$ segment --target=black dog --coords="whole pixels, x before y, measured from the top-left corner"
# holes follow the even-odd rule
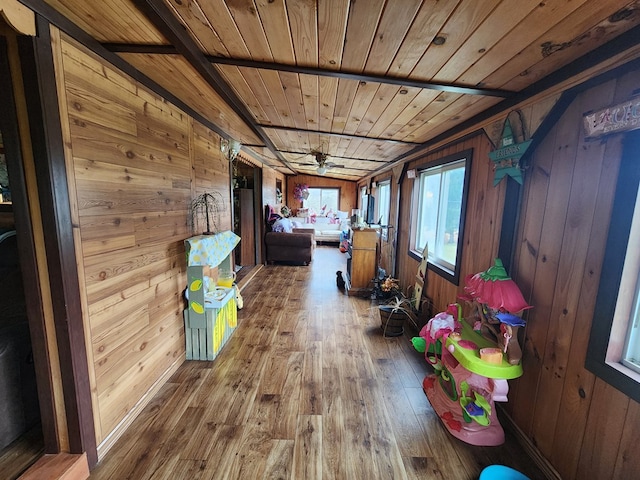
[[[344,290],[345,288],[345,283],[344,279],[342,275],[342,271],[337,271],[336,274],[337,279],[336,277],[337,286],[339,290]]]

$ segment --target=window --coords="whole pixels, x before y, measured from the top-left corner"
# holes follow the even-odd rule
[[[382,226],[381,233],[382,240],[387,241],[388,239],[388,228],[385,228],[389,225],[391,185],[390,180],[388,180],[378,184],[378,207],[377,218]]]
[[[339,210],[340,188],[321,188],[309,187],[309,197],[303,201],[303,207],[312,209],[317,215],[324,211],[325,214],[331,210],[334,214]]]
[[[414,183],[414,206],[412,216],[412,231],[410,252],[419,259],[426,245],[428,245],[428,267],[458,285],[459,279],[459,261],[462,245],[462,234],[466,201],[466,194],[469,178],[471,149],[459,154],[446,157],[419,169]]]
[[[635,292],[628,317],[628,331],[624,353],[622,360],[623,365],[640,374],[640,277],[636,276],[635,288]],[[640,238],[634,236],[637,245]],[[635,205],[637,210],[638,204]],[[635,270],[639,270],[637,267]]]
[[[362,186],[361,188],[360,186],[360,201],[359,205],[360,215],[363,220],[364,221],[367,217],[366,212],[367,214],[368,199],[367,188],[366,186]]]
[[[625,141],[613,206],[605,252],[585,363],[586,368],[639,403],[640,401],[640,251],[637,246],[640,242],[640,193],[638,187],[640,180],[640,172],[637,153],[640,146],[640,132],[627,133]]]
[[[378,213],[377,218],[380,224],[386,226],[389,224],[390,202],[391,185],[389,180],[378,184]]]

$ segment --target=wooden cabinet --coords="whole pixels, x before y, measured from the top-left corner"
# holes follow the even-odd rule
[[[347,277],[348,293],[354,295],[368,295],[372,292],[373,280],[377,274],[379,251],[379,244],[380,234],[378,229],[364,229],[362,230],[353,230],[351,234],[349,252],[349,258],[347,264]]]
[[[255,233],[255,222],[254,193],[253,189],[237,189],[233,192],[236,197],[235,214],[238,220],[235,233],[241,237],[239,248],[236,249],[236,264],[243,266],[256,265]]]

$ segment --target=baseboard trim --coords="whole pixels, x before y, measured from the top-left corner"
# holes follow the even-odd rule
[[[51,480],[86,480],[89,476],[89,468],[86,453],[78,454],[71,454],[62,452],[58,454],[47,454],[42,457],[23,474],[17,480],[40,480],[44,479]]]
[[[177,370],[185,360],[184,355],[177,360],[162,374],[145,394],[141,398],[136,404],[120,422],[97,447],[98,463],[113,446],[142,411],[161,388]]]
[[[500,406],[500,418],[503,422],[503,426],[509,430],[516,438],[523,449],[545,475],[546,478],[550,480],[562,480],[561,476],[533,443],[529,437],[518,427],[508,413]]]
[[[252,267],[250,272],[245,276],[237,283],[238,287],[241,292],[251,281],[259,271],[263,268],[263,264],[258,264],[253,267]]]

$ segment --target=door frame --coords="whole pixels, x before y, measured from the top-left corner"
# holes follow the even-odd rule
[[[12,97],[11,101],[16,105],[15,92],[22,92],[24,108],[10,108],[14,123],[3,120],[2,126],[7,129],[11,152],[19,161],[11,162],[12,196],[16,194],[20,204],[13,212],[18,236],[21,267],[28,273],[25,286],[31,294],[37,291],[37,297],[28,309],[29,324],[31,331],[46,453],[59,453],[66,450],[75,454],[86,453],[89,466],[93,467],[97,462],[97,449],[91,395],[91,391],[72,222],[60,115],[49,21],[36,13],[37,37],[17,36],[18,65],[22,75],[21,84],[15,85],[16,74],[3,76],[2,82],[12,82],[1,87]],[[53,330],[45,323],[45,303],[41,293],[37,259],[37,249],[44,249],[46,260],[47,278],[51,291],[50,307],[53,319]],[[21,135],[27,136],[32,150],[32,165],[36,191],[29,191],[24,166],[26,160],[21,147]],[[29,209],[29,200],[38,204],[43,235],[41,239],[36,239]],[[64,424],[65,432],[58,426],[55,389],[61,385],[65,413]],[[53,355],[57,355],[60,377],[57,384],[52,375],[51,363]],[[51,351],[47,338],[54,336],[55,352]],[[4,59],[10,68],[9,57],[12,53],[5,50]],[[62,439],[63,434],[68,440],[68,446]],[[14,176],[18,181],[13,185]]]

